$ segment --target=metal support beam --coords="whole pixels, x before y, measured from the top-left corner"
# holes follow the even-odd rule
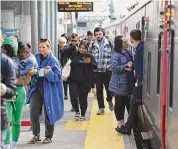
[[[31,37],[32,49],[32,53],[35,54],[38,52],[38,20],[37,5],[37,1],[31,1],[30,3],[31,19]]]
[[[50,24],[51,20],[51,18],[50,14],[51,16],[50,11],[50,1],[48,0],[46,2],[46,35],[47,39],[51,40],[51,22]]]
[[[50,15],[51,20],[50,24],[51,22],[51,36],[52,48],[53,54],[55,52],[54,43],[54,39],[55,25],[58,25],[56,24],[55,24],[54,17],[55,13],[54,15],[54,2],[52,1],[50,1],[50,5],[51,11],[50,10],[51,17]]]
[[[54,53],[57,58],[58,48],[58,34],[57,30],[59,29],[57,28],[58,22],[57,18],[58,20],[58,14],[57,16],[58,10],[57,11],[58,5],[58,4],[55,0],[54,3],[54,8],[55,12],[54,10],[55,14],[54,17],[55,15],[54,22],[55,26],[54,39],[54,43],[55,53]]]
[[[46,2],[44,1],[38,1],[38,7],[39,5],[38,9],[39,7],[38,12],[38,31],[39,35],[38,33],[39,40],[41,38],[45,38],[45,30],[46,32],[45,27],[45,19],[46,13],[45,8]]]

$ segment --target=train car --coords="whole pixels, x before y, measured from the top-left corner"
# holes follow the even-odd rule
[[[178,21],[178,17],[177,13],[178,9],[178,1],[173,0],[158,1],[152,0],[154,1],[149,0],[142,5],[127,16],[120,22],[116,22],[106,27],[105,28],[109,35],[114,31],[112,30],[121,31],[114,35],[121,35],[128,36],[128,35],[132,29],[140,29],[142,32],[142,38],[145,42],[144,55],[144,67],[143,90],[143,104],[139,106],[138,113],[138,117],[143,129],[141,133],[143,140],[149,140],[149,148],[156,149],[178,149],[178,140],[177,142],[178,134],[178,107],[178,100],[175,98],[178,97],[178,92],[176,92],[178,87],[178,79],[176,79],[178,72],[178,67],[176,67],[176,62],[178,62],[178,51],[176,51],[178,42],[178,34],[177,29]]]

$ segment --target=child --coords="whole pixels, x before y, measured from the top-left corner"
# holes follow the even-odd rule
[[[38,68],[38,66],[35,56],[30,52],[31,50],[30,51],[31,47],[30,44],[26,44],[26,45],[20,42],[18,44],[18,56],[17,60],[18,64],[18,68],[19,68],[17,73],[18,77],[23,78],[27,77],[27,73],[30,69],[37,68]]]

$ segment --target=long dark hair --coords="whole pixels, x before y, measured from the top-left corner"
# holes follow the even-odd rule
[[[117,36],[116,35],[114,42],[115,45],[114,50],[115,51],[119,53],[121,52],[122,46],[123,41],[122,40],[123,36],[121,35]]]

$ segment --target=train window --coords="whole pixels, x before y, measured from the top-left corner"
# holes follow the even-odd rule
[[[151,78],[151,53],[149,50],[148,55],[148,65],[147,69],[148,67],[147,72],[147,92],[150,96],[150,92]]]
[[[158,39],[158,57],[157,70],[157,94],[161,93],[160,92],[160,82],[161,68],[161,46],[162,36],[160,32]]]
[[[169,74],[170,72],[169,77],[169,83],[170,81],[169,86],[169,107],[172,108],[173,106],[173,91],[174,77],[174,30],[171,30],[170,35],[170,46],[171,44],[170,48],[170,52],[169,63]]]

